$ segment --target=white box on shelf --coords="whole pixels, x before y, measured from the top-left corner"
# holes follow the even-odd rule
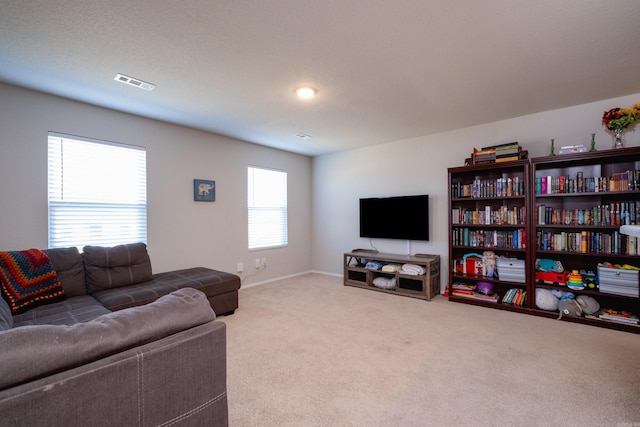
[[[640,297],[640,289],[637,287],[618,286],[612,285],[602,285],[602,283],[599,287],[599,292],[619,295],[633,297]]]
[[[614,268],[602,266],[598,266],[598,276],[600,285],[604,284],[607,285],[638,288],[639,286],[639,275],[640,271],[637,270]]]
[[[497,261],[497,267],[499,271],[501,267],[502,268],[506,268],[519,269],[525,270],[525,261],[520,259],[512,258],[498,258]]]
[[[626,296],[639,297],[640,291],[639,279],[640,277],[640,271],[628,269],[621,269],[602,266],[598,266],[598,274],[599,288],[601,292],[609,293]]]

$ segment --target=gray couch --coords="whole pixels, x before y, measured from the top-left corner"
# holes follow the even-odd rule
[[[75,248],[46,250],[66,295],[64,300],[35,307],[19,314],[12,315],[8,304],[0,297],[0,425],[23,426],[129,426],[184,425],[223,426],[228,424],[226,385],[226,331],[224,323],[216,319],[216,313],[227,314],[235,311],[240,280],[236,275],[204,268],[196,268],[152,275],[145,244],[141,243],[110,248],[85,247],[81,256]]]

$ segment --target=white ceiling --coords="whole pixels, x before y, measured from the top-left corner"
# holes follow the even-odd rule
[[[85,102],[200,129],[298,153],[315,155],[404,139],[640,92],[640,0],[202,0],[180,1],[158,0],[0,0],[0,80]],[[158,85],[151,93],[112,80],[118,72]],[[297,100],[294,90],[302,84],[318,88],[317,97],[309,101]],[[293,135],[300,132],[313,136],[305,141]]]

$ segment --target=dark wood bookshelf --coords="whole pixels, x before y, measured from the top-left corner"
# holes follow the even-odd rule
[[[581,270],[597,272],[599,263],[626,264],[640,267],[640,245],[618,232],[625,219],[613,215],[613,223],[604,221],[594,224],[589,213],[589,222],[577,223],[544,223],[548,218],[538,219],[538,213],[544,213],[544,207],[549,207],[552,211],[573,212],[593,210],[601,206],[635,206],[636,212],[629,222],[640,224],[640,173],[629,174],[628,171],[640,171],[640,147],[540,157],[519,161],[449,168],[449,210],[460,209],[481,209],[485,206],[525,207],[526,217],[525,224],[460,224],[449,218],[449,300],[457,302],[557,319],[560,313],[538,309],[535,303],[536,289],[547,289],[571,292],[576,296],[585,295],[595,298],[602,308],[629,311],[640,315],[640,298],[596,289],[571,290],[567,287],[536,283],[535,264],[537,258],[546,258],[560,261],[566,271]],[[468,253],[480,253],[491,250],[499,257],[502,253],[525,261],[525,284],[455,272],[456,261]],[[474,230],[492,230],[523,229],[526,236],[526,248],[502,248],[454,244],[454,231],[463,228]],[[525,194],[482,197],[456,194],[457,186],[471,184],[476,180],[487,182],[509,176],[518,176],[520,182],[524,181]],[[451,288],[454,283],[476,284],[482,281],[492,283],[499,297],[498,302],[490,302],[452,295]],[[555,248],[537,244],[545,238],[563,233],[579,233],[590,238],[587,252],[574,250],[576,246]],[[640,325],[628,324],[600,319],[594,316],[582,317],[561,316],[561,320],[640,334]],[[526,289],[526,301],[522,307],[502,303],[503,296],[511,288]],[[595,252],[590,250],[599,248],[597,239],[609,240],[609,236],[616,242],[623,242],[618,250]],[[551,187],[542,194],[542,178]],[[630,242],[634,242],[633,251],[626,244]]]

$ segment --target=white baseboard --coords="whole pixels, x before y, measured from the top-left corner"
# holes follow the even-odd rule
[[[337,277],[344,277],[340,274],[312,270],[308,271],[302,272],[290,275],[282,276],[275,278],[270,279],[263,281],[247,284],[242,284],[241,289],[249,288],[266,284],[281,280],[287,279],[304,275],[309,274],[319,274]]]

